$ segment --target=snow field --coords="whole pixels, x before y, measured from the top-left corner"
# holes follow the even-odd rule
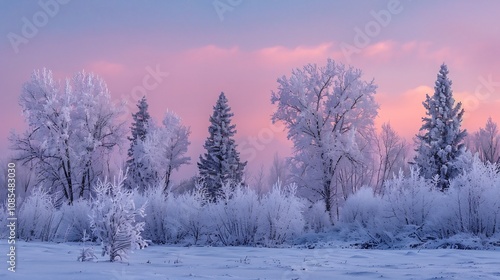
[[[500,279],[500,251],[471,251],[444,249],[436,250],[369,250],[332,248],[316,249],[284,248],[226,247],[187,247],[151,246],[143,250],[136,250],[126,262],[111,263],[101,256],[97,262],[78,262],[77,258],[83,245],[77,243],[64,243],[18,242],[17,247],[18,260],[16,273],[8,272],[5,265],[0,272],[0,279],[101,279],[112,280],[167,279],[332,279]],[[7,252],[7,243],[2,239],[0,246],[2,252]],[[101,251],[95,245],[96,253]]]

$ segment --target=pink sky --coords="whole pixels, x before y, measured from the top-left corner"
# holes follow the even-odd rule
[[[418,132],[424,112],[421,104],[426,93],[432,94],[437,72],[441,63],[448,63],[456,101],[464,101],[466,112],[463,126],[472,132],[485,124],[488,115],[500,123],[500,73],[498,53],[500,46],[500,20],[494,11],[500,10],[500,2],[487,1],[478,6],[468,1],[441,1],[432,5],[414,1],[362,1],[354,3],[311,2],[295,0],[291,1],[242,1],[219,16],[211,1],[105,1],[71,1],[66,4],[58,4],[58,9],[27,43],[19,45],[17,54],[9,38],[11,32],[22,36],[23,17],[31,21],[43,8],[36,2],[0,2],[0,33],[4,35],[0,48],[0,84],[2,91],[0,135],[0,149],[6,153],[8,144],[7,137],[11,129],[23,130],[23,119],[17,101],[23,83],[29,79],[32,70],[44,67],[51,68],[59,79],[83,69],[97,73],[105,79],[115,99],[125,98],[134,110],[138,96],[134,91],[142,85],[149,68],[168,73],[168,77],[160,77],[156,86],[146,90],[152,116],[159,122],[167,110],[175,111],[192,130],[190,152],[193,164],[182,171],[185,176],[196,171],[195,164],[207,134],[208,118],[219,93],[224,90],[235,115],[233,120],[237,127],[237,139],[243,159],[249,160],[250,173],[254,173],[262,164],[267,169],[274,152],[289,155],[291,145],[279,128],[269,124],[274,108],[270,101],[270,93],[277,88],[276,79],[283,75],[289,76],[292,69],[311,63],[325,64],[328,57],[362,69],[366,80],[374,79],[378,87],[376,98],[380,105],[377,127],[389,120],[398,133],[409,139]],[[358,30],[368,33],[366,44],[356,46]],[[359,52],[348,56],[343,51],[347,45],[357,47]],[[389,13],[392,18],[383,22],[376,22],[376,16]],[[46,4],[55,0],[41,0]]]

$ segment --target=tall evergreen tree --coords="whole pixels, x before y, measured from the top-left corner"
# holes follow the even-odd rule
[[[133,120],[131,127],[131,136],[127,137],[130,142],[130,147],[128,150],[128,161],[127,159],[128,174],[125,186],[129,188],[133,188],[138,187],[142,189],[154,182],[154,175],[150,165],[146,162],[146,158],[144,155],[144,142],[146,139],[151,119],[148,109],[148,105],[145,95],[137,104],[138,111],[136,113],[132,114]]]
[[[237,146],[233,137],[236,132],[235,125],[231,124],[231,118],[233,114],[228,104],[228,101],[223,92],[221,93],[216,104],[213,108],[214,110],[213,114],[210,118],[209,135],[204,145],[206,151],[204,155],[200,156],[198,164],[199,174],[199,178],[206,190],[209,201],[216,201],[222,194],[222,187],[228,184],[233,188],[238,184],[243,182],[243,177],[244,169],[247,163],[240,161],[239,153],[236,149]]]
[[[464,111],[460,102],[455,105],[451,88],[452,82],[448,77],[449,72],[446,65],[443,63],[437,76],[437,80],[434,87],[435,91],[433,96],[426,95],[426,99],[423,105],[425,107],[427,117],[422,118],[423,124],[419,131],[424,131],[417,136],[418,147],[415,162],[420,169],[421,173],[425,178],[430,179],[439,176],[437,186],[443,191],[449,187],[449,181],[460,173],[461,169],[457,164],[459,158],[462,154],[464,150],[463,140],[466,135],[466,131],[460,128]]]
[[[132,142],[128,151],[128,156],[131,157],[133,156],[133,149],[136,144],[138,140],[143,141],[145,140],[147,133],[148,122],[149,122],[151,118],[148,109],[149,105],[148,104],[145,95],[138,102],[137,107],[139,112],[132,114],[133,120],[131,127],[131,135],[127,138]]]

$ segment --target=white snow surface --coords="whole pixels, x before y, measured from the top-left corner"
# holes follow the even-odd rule
[[[298,248],[213,247],[191,247],[153,246],[133,252],[127,261],[111,263],[98,255],[100,249],[95,245],[95,251],[100,259],[94,262],[78,262],[77,258],[83,245],[76,243],[17,242],[17,265],[15,273],[8,271],[6,263],[8,246],[4,240],[0,240],[1,257],[5,260],[0,271],[0,279],[104,279],[108,280],[171,279],[325,279],[500,279],[500,251],[436,249],[408,250],[372,250],[329,248],[312,249]]]

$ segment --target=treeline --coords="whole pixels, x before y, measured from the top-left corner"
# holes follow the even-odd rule
[[[220,94],[210,117],[209,135],[204,144],[205,152],[197,161],[198,173],[180,187],[171,181],[173,171],[192,161],[186,154],[189,144],[190,129],[172,112],[166,113],[160,126],[149,116],[147,99],[139,99],[127,139],[122,106],[112,103],[105,82],[95,75],[81,72],[64,82],[54,81],[50,70],[35,71],[23,88],[20,101],[29,128],[24,132],[10,137],[15,160],[27,175],[19,180],[21,193],[20,206],[28,229],[21,228],[20,237],[26,239],[59,240],[77,241],[84,232],[102,241],[97,224],[85,217],[86,213],[93,213],[107,195],[114,195],[113,187],[134,201],[141,211],[129,216],[130,226],[126,231],[136,228],[136,236],[158,243],[179,243],[230,245],[275,245],[290,242],[302,233],[327,231],[333,226],[354,230],[375,244],[389,244],[402,236],[416,238],[421,244],[463,232],[492,239],[498,232],[500,206],[496,201],[499,193],[498,166],[500,155],[500,139],[496,123],[490,118],[483,129],[468,135],[461,125],[464,112],[459,102],[455,103],[446,64],[440,67],[433,94],[427,95],[424,105],[427,112],[413,146],[405,141],[386,123],[377,134],[373,123],[379,108],[375,101],[376,87],[375,82],[362,80],[362,71],[328,59],[326,66],[308,65],[278,79],[278,89],[271,94],[271,102],[277,106],[271,120],[283,123],[293,146],[292,156],[286,159],[275,158],[271,170],[271,183],[265,184],[263,178],[252,178],[245,173],[247,163],[241,160],[235,140],[236,127],[232,122],[233,114],[224,93]],[[109,167],[113,150],[128,145],[126,161],[114,168]],[[102,179],[113,176],[119,168],[128,174],[121,181],[106,185],[109,189],[103,196]],[[482,205],[488,205],[490,211],[485,211]],[[107,212],[119,211],[110,207]]]

